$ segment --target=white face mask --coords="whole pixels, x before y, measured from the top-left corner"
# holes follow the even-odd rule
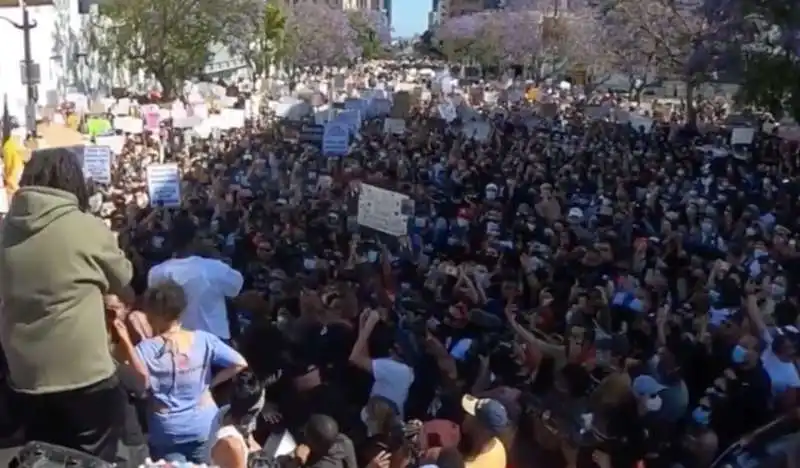
[[[649,412],[655,412],[660,410],[663,405],[663,401],[660,396],[656,395],[649,398],[645,400],[645,405],[644,403],[645,409]]]
[[[495,190],[491,190],[487,189],[485,193],[486,197],[486,199],[491,201],[496,199],[497,193],[497,191]]]

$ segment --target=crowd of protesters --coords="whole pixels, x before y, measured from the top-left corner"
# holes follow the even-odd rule
[[[798,250],[798,145],[761,133],[745,148],[729,148],[723,127],[702,133],[676,116],[651,130],[585,117],[583,101],[572,99],[555,119],[539,119],[541,125],[524,125],[514,116],[525,104],[487,118],[493,130],[487,141],[470,140],[455,130],[465,122],[443,122],[429,105],[415,107],[401,135],[384,133],[380,118],[366,121],[348,156],[334,159],[288,137],[284,121],[260,118],[215,138],[184,140],[177,132],[162,142],[166,161],[179,163],[183,177],[180,209],[149,204],[144,167],[157,158],[156,140],[132,135],[114,162],[113,182],[105,187],[86,180],[78,159],[69,149],[38,150],[24,168],[2,228],[0,255],[0,334],[5,360],[6,406],[24,439],[83,451],[111,463],[138,466],[146,459],[232,467],[257,466],[336,468],[469,467],[709,467],[728,447],[737,446],[734,460],[765,458],[746,444],[773,430],[784,436],[797,432],[800,382],[797,363],[800,257]],[[410,195],[415,205],[406,236],[394,237],[358,226],[356,216],[359,182]],[[276,450],[273,435],[290,433],[295,442],[289,450]],[[786,447],[774,466],[788,466],[797,453]]]

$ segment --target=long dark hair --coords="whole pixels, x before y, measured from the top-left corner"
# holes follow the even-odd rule
[[[29,161],[25,166],[20,181],[20,187],[29,186],[42,186],[61,190],[71,193],[77,197],[79,208],[83,211],[88,211],[89,205],[89,192],[78,157],[73,151],[65,148],[52,148],[50,149],[36,150]]]

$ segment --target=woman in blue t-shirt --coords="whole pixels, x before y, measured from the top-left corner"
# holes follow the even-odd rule
[[[137,354],[147,371],[146,382],[151,402],[151,411],[149,417],[149,443],[152,460],[202,462],[204,457],[203,448],[218,407],[211,396],[210,389],[230,379],[247,366],[245,359],[236,351],[214,335],[203,331],[190,331],[181,327],[179,319],[187,304],[185,294],[181,286],[170,280],[149,288],[144,295],[143,308],[153,329],[154,337],[143,340],[136,347]],[[223,370],[212,375],[212,368]]]

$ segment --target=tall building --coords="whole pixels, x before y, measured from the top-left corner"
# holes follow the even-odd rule
[[[514,0],[434,0],[434,11],[438,11],[440,20],[463,15],[477,13],[482,11],[506,8]],[[442,8],[442,3],[447,3],[446,7]],[[567,0],[554,0],[558,2],[563,2]]]
[[[332,7],[337,8],[343,8],[345,4],[347,4],[349,0],[281,0],[286,6],[291,6],[300,3],[320,3],[327,4]]]
[[[391,29],[392,25],[392,0],[383,0],[383,9],[386,15],[389,28]]]
[[[442,15],[442,19],[480,12],[485,9],[484,2],[486,0],[449,0],[449,3],[447,15]]]
[[[339,0],[341,7],[347,10],[370,10],[385,11],[385,6],[386,0]]]

